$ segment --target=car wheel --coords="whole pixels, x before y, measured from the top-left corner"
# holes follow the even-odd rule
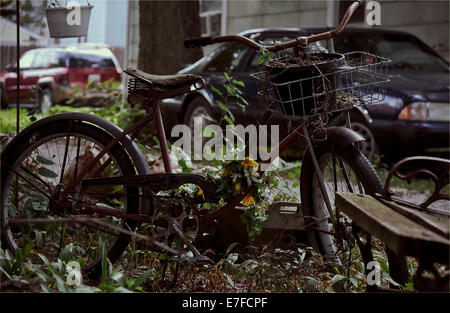
[[[351,128],[365,139],[365,141],[359,142],[358,145],[359,150],[372,162],[376,159],[379,153],[379,149],[374,136],[372,132],[366,123],[358,120],[351,120]]]
[[[211,123],[209,119],[204,116],[211,116],[212,112],[207,101],[201,96],[197,96],[190,102],[185,113],[184,119],[183,123],[189,127],[191,131],[191,146],[193,149],[194,141],[194,136],[195,122],[201,122],[202,128],[204,128]],[[205,144],[208,138],[203,138],[203,144]],[[201,117],[200,121],[195,119],[197,117]]]
[[[207,101],[201,96],[197,96],[190,102],[188,107],[185,113],[184,121],[183,121],[185,125],[189,126],[192,132],[194,131],[195,121],[194,117],[202,117],[201,121],[203,126],[210,124],[208,119],[204,116],[211,116],[211,110]]]
[[[39,98],[38,109],[41,113],[48,111],[50,108],[50,107],[54,105],[53,95],[51,89],[47,88],[43,88],[39,94]]]

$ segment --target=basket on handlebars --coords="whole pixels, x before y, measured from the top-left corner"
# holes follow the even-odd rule
[[[254,78],[258,79],[261,83],[259,94],[267,97],[278,104],[282,113],[289,116],[308,116],[339,111],[363,104],[371,104],[379,102],[384,99],[387,80],[387,64],[390,60],[364,52],[351,52],[343,55],[339,54],[318,53],[308,55],[300,59],[289,56],[277,59],[266,64],[265,71],[253,74]]]

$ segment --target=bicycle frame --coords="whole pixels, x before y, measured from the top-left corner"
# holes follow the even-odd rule
[[[172,166],[170,160],[165,131],[159,101],[151,103],[153,111],[148,113],[144,118],[134,125],[124,130],[118,135],[105,147],[101,150],[97,156],[86,165],[78,175],[61,194],[61,199],[58,204],[67,208],[74,208],[73,204],[67,200],[67,196],[72,192],[74,192],[76,187],[106,153],[110,150],[126,136],[131,134],[133,140],[145,126],[154,119],[157,127],[157,136],[160,144],[160,148],[164,166],[165,173],[172,173]],[[94,213],[108,214],[114,216],[129,219],[140,222],[149,222],[149,220],[139,216],[133,216],[133,214],[126,214],[117,210],[94,206],[88,206],[85,204],[79,204],[75,203],[75,208]],[[234,196],[225,206],[204,216],[205,221],[210,221],[226,214],[229,210],[234,209],[251,189],[249,189],[246,193]],[[291,146],[291,144],[304,135],[304,129],[301,124],[292,132],[281,141],[274,151],[278,150],[281,153]],[[99,173],[109,164],[109,160],[95,171]],[[261,161],[261,163],[270,163],[271,157],[270,153],[266,159]],[[264,171],[260,169],[259,173],[263,175]],[[163,174],[153,174],[156,175],[165,175]]]

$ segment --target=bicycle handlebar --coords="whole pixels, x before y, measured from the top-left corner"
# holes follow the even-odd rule
[[[348,23],[353,14],[362,3],[359,1],[354,1],[347,9],[345,14],[338,27],[332,30],[325,32],[308,36],[304,36],[282,43],[269,46],[263,46],[248,38],[240,35],[228,35],[214,36],[190,38],[185,40],[184,44],[186,48],[190,48],[211,45],[211,44],[236,41],[236,42],[240,42],[256,50],[264,48],[270,51],[275,52],[297,46],[305,46],[310,43],[331,38],[341,33]]]

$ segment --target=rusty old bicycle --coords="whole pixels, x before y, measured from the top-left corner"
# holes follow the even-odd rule
[[[62,113],[39,120],[22,131],[6,146],[1,155],[1,231],[2,247],[15,250],[32,241],[35,250],[51,259],[57,258],[63,245],[71,241],[74,245],[74,255],[85,260],[84,272],[96,274],[101,270],[101,245],[106,244],[108,258],[113,262],[119,259],[131,238],[148,240],[154,248],[174,256],[186,264],[210,262],[196,248],[195,243],[202,231],[231,212],[254,186],[250,185],[247,191],[230,197],[225,205],[216,210],[200,214],[196,208],[197,202],[181,197],[160,194],[188,183],[202,188],[205,202],[214,202],[217,186],[201,175],[173,173],[160,108],[160,100],[191,92],[204,87],[202,78],[193,74],[159,76],[132,69],[124,71],[130,76],[128,86],[128,102],[133,105],[141,102],[148,114],[125,131],[97,116],[80,113]],[[360,4],[355,1],[348,9],[338,28],[322,33],[268,46],[262,46],[248,38],[236,35],[194,38],[185,40],[186,48],[231,41],[238,41],[252,48],[276,52],[291,48],[295,51],[292,60],[284,56],[272,61],[289,63],[283,70],[269,64],[264,72],[255,74],[255,78],[265,83],[260,95],[288,116],[293,116],[306,120],[279,143],[278,151],[282,152],[299,138],[306,139],[308,146],[301,172],[301,213],[298,204],[293,205],[302,217],[311,243],[316,249],[329,256],[337,255],[339,248],[335,238],[342,242],[348,234],[333,206],[335,191],[348,191],[372,194],[382,191],[381,183],[370,163],[357,148],[356,143],[364,139],[347,127],[326,127],[328,113],[348,110],[352,107],[382,100],[386,77],[386,59],[363,52],[342,55],[334,53],[313,56],[319,62],[303,67],[300,76],[290,75],[300,67],[293,60],[303,60],[313,55],[306,53],[308,44],[334,37],[342,31]],[[165,173],[151,174],[142,151],[133,140],[152,119],[156,124]],[[274,110],[267,110],[260,122],[264,124]],[[145,230],[144,234],[135,231],[138,224]]]

